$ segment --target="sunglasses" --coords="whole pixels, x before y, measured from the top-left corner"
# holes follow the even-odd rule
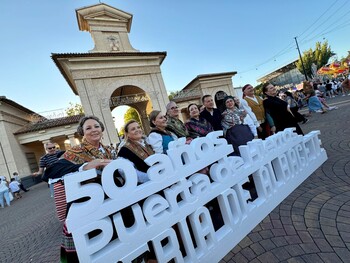
[[[55,147],[48,147],[47,149],[49,150],[57,148]]]
[[[173,106],[175,107],[171,107],[171,111],[172,110],[178,109],[178,106]]]

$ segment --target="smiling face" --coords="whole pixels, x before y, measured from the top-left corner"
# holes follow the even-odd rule
[[[55,144],[51,143],[47,143],[46,146],[47,153],[51,155],[56,153],[56,148]]]
[[[95,146],[99,145],[99,143],[102,137],[103,133],[102,134],[102,129],[100,125],[96,120],[92,119],[87,119],[83,125],[83,130],[85,139],[90,143]]]
[[[131,140],[134,141],[139,141],[141,140],[143,135],[143,131],[140,125],[136,122],[132,122],[127,126],[127,130],[125,130],[126,137]]]
[[[168,106],[167,114],[171,117],[176,118],[180,117],[179,116],[179,109],[175,102],[171,102]]]
[[[154,125],[158,128],[163,129],[167,126],[167,117],[163,114],[160,112],[156,117],[154,121],[152,121]]]
[[[225,104],[226,108],[232,110],[234,108],[235,104],[234,99],[230,98],[228,98],[225,102]]]
[[[189,113],[191,118],[198,118],[199,116],[199,110],[197,106],[198,105],[194,105],[194,104],[190,106],[189,109]]]
[[[214,108],[214,101],[212,97],[210,96],[206,97],[205,97],[203,101],[203,105],[206,106],[204,107],[210,110]]]
[[[247,87],[246,87],[243,93],[244,93],[244,95],[251,97],[255,96],[254,95],[254,88],[250,85]]]

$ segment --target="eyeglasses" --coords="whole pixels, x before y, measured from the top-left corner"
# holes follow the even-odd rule
[[[48,147],[47,149],[49,150],[57,148],[55,147]]]
[[[178,109],[178,106],[174,106],[174,107],[169,108],[172,110]]]

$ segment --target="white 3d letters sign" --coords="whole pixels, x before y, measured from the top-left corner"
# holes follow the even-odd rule
[[[154,154],[145,161],[151,166],[147,173],[151,181],[141,184],[137,184],[137,175],[132,165],[123,159],[114,160],[102,171],[101,184],[85,182],[98,176],[95,169],[65,176],[65,185],[67,202],[72,202],[66,221],[68,230],[72,233],[80,262],[130,262],[147,251],[153,250],[158,262],[167,262],[173,259],[177,262],[217,262],[245,237],[249,232],[327,159],[326,151],[320,146],[319,131],[314,131],[304,136],[296,135],[291,128],[276,134],[263,141],[258,139],[240,147],[241,157],[228,156],[233,151],[232,146],[228,145],[225,139],[220,138],[222,131],[212,132],[205,137],[193,140],[190,145],[185,144],[184,137],[170,144],[167,154]],[[258,198],[251,202],[247,202],[251,193],[241,186],[246,183],[252,174]],[[115,184],[113,173],[117,170],[124,170],[125,182],[122,186]],[[210,167],[210,176],[197,172],[206,167]]]

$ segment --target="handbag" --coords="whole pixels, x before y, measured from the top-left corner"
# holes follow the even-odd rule
[[[9,192],[9,196],[10,202],[13,201],[14,198],[12,192]]]

